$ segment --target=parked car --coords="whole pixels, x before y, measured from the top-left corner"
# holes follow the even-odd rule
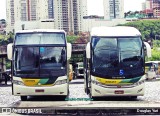
[[[147,80],[152,79],[159,77],[160,75],[160,61],[148,61],[150,62],[145,62],[145,67],[146,79],[149,79]]]
[[[84,69],[83,62],[80,62],[76,63],[75,76],[75,78],[82,77],[84,77]]]

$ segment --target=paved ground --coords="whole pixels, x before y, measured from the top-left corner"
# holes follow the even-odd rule
[[[29,101],[23,102],[21,102],[19,97],[17,96],[13,96],[11,93],[11,84],[9,81],[8,85],[6,85],[2,83],[0,86],[0,106],[2,107],[13,106],[23,106],[27,105],[28,107],[31,106],[35,105],[35,107],[39,105],[45,106],[49,105],[48,102],[50,102],[52,106],[54,102],[57,106],[56,100],[61,101],[61,106],[68,106],[69,103],[69,106],[75,106],[75,104],[80,106],[84,104],[87,106],[87,104],[90,105],[94,106],[99,102],[102,106],[104,101],[108,101],[108,103],[115,101],[115,107],[117,103],[122,105],[127,106],[124,104],[128,104],[126,103],[131,102],[131,99],[125,98],[101,98],[95,101],[89,101],[91,100],[87,94],[85,94],[84,89],[83,79],[79,79],[75,80],[72,80],[70,83],[69,87],[70,93],[68,99],[65,99],[68,101],[65,101],[55,97],[33,97],[29,98]],[[132,101],[132,104],[134,104],[138,105],[138,103],[147,104],[148,106],[152,106],[159,105],[160,107],[160,81],[149,81],[145,83],[145,95],[143,96],[139,96],[137,99]],[[44,103],[39,104],[37,103],[42,102]],[[40,102],[34,103],[34,102],[38,101]],[[31,103],[29,102],[32,102],[32,105],[30,105]],[[59,101],[58,104],[60,104]],[[129,107],[128,105],[127,107]],[[52,100],[52,103],[51,102]]]
[[[52,114],[59,112],[59,114],[64,114],[64,110],[62,111],[57,109],[58,108],[64,108],[67,114],[70,112],[72,116],[73,115],[87,115],[85,116],[92,115],[102,114],[111,115],[111,114],[118,115],[117,112],[125,114],[127,111],[127,114],[131,114],[136,113],[143,115],[148,114],[155,114],[156,111],[157,113],[156,114],[160,115],[160,82],[159,80],[149,81],[145,83],[145,94],[144,96],[140,96],[136,99],[132,99],[124,97],[118,98],[110,97],[112,98],[102,98],[91,101],[90,100],[89,96],[84,92],[84,88],[83,79],[78,79],[70,82],[69,88],[70,92],[69,96],[67,100],[61,99],[58,97],[53,97],[49,96],[49,97],[44,96],[32,97],[29,98],[28,101],[21,101],[19,96],[13,96],[11,93],[11,84],[9,81],[8,85],[3,84],[5,83],[0,84],[0,107],[15,107],[13,108],[15,113],[9,113],[9,115],[18,115],[17,112],[20,112],[20,115],[23,110],[22,109],[18,110],[14,109],[15,108],[31,108],[31,109],[27,109],[27,113],[31,114],[30,113],[30,110],[31,110],[39,108],[41,109],[43,113]],[[131,108],[137,108],[139,109],[128,110]],[[146,112],[148,113],[143,113]],[[4,112],[3,115],[5,114]],[[55,110],[56,107],[56,111]]]

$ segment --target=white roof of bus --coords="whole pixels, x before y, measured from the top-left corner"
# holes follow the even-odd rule
[[[64,30],[52,29],[35,29],[31,30],[20,30],[15,33],[25,33],[38,32],[61,32],[65,33],[65,31]]]
[[[149,62],[144,62],[147,63],[160,63],[160,61],[147,61]]]
[[[118,26],[114,27],[96,27],[92,28],[91,32],[91,36],[141,36],[141,34],[137,29],[133,27],[121,26]]]

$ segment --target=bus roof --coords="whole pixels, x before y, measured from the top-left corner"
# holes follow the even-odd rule
[[[26,33],[39,32],[58,32],[67,33],[63,30],[53,29],[35,29],[31,30],[20,30],[15,33]]]
[[[144,62],[147,63],[160,63],[160,61],[147,61],[149,62]]]
[[[112,36],[110,37],[114,36],[112,37],[121,36],[141,36],[141,34],[137,29],[133,27],[121,26],[117,26],[115,27],[96,27],[92,28],[91,32],[91,36]]]

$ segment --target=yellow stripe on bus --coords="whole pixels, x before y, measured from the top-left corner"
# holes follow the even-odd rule
[[[103,84],[118,84],[123,80],[121,79],[105,79],[97,77],[96,76],[96,80]]]
[[[24,85],[29,86],[33,86],[37,85],[40,80],[41,79],[22,79],[24,84]]]

